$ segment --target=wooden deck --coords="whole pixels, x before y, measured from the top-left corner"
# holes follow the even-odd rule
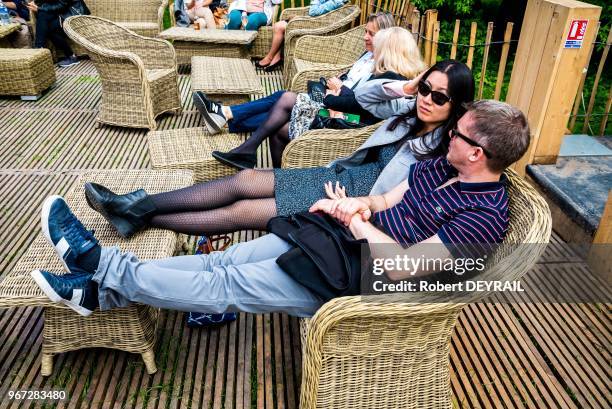
[[[294,408],[298,406],[301,362],[298,320],[281,314],[241,314],[236,322],[217,328],[191,330],[184,325],[183,313],[163,310],[158,327],[157,360],[159,371],[153,376],[147,375],[139,356],[106,349],[83,350],[57,355],[53,375],[45,379],[39,375],[43,316],[41,308],[28,307],[0,310],[0,408],[43,407],[45,402],[8,400],[8,390],[65,390],[69,399],[55,403],[47,402],[46,407],[191,408]],[[465,307],[455,332],[451,350],[452,388],[457,408],[608,408],[612,406],[611,361],[610,346],[612,338],[609,304],[510,303],[490,301]],[[76,182],[78,174],[84,169],[149,168],[149,160],[144,131],[107,127],[96,128],[94,121],[101,91],[95,69],[87,62],[58,72],[58,80],[53,89],[37,102],[22,102],[17,99],[0,99],[0,270],[3,277],[12,268],[39,231],[39,208],[46,195],[66,193]],[[529,286],[578,286],[595,299],[603,299],[611,293],[609,287],[592,275],[581,257],[573,252],[550,250],[542,259],[525,284]],[[161,129],[198,126],[201,121],[191,102],[189,75],[180,75],[184,112],[180,117],[166,116],[159,123]],[[281,88],[280,74],[260,74],[267,93]],[[238,232],[235,240],[245,240],[258,236],[259,232]],[[259,163],[266,165],[269,158],[262,156]],[[556,282],[548,281],[553,274]]]

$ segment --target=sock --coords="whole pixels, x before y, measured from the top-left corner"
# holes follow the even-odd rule
[[[100,245],[96,245],[86,252],[77,257],[77,264],[84,270],[89,273],[94,274],[98,267],[100,261],[101,255],[101,251],[102,247]]]
[[[222,112],[228,121],[232,119],[233,119],[233,114],[230,107],[228,106],[221,106]]]

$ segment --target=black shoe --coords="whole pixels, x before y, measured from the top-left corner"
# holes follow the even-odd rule
[[[263,68],[264,71],[267,72],[272,72],[276,70],[278,68],[283,65],[283,59],[280,59],[279,61],[273,64],[271,64]]]
[[[208,99],[205,93],[197,91],[192,94],[194,105],[201,115],[210,134],[213,135],[220,132],[227,122],[227,119],[223,113],[221,105]]]
[[[256,68],[263,69],[264,69],[269,66],[269,64],[267,65],[261,65],[261,59],[260,61],[256,61],[255,64]]]
[[[243,170],[244,169],[251,169],[255,167],[257,161],[257,157],[255,153],[231,153],[229,152],[225,153],[217,151],[213,151],[212,155],[215,159],[224,164],[233,167]]]
[[[148,225],[148,223],[156,211],[156,208],[153,202],[145,191],[141,189],[124,195],[118,195],[101,185],[94,183],[85,183],[85,194],[88,205],[101,214],[109,223],[113,225],[121,237],[128,238]]]

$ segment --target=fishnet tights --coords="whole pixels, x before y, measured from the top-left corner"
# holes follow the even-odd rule
[[[276,216],[276,203],[274,197],[274,173],[270,170],[243,170],[235,175],[173,191],[158,194],[150,195],[157,209],[156,214],[151,220],[150,226],[188,234],[201,234],[210,235],[220,233],[227,233],[244,229],[264,230],[269,219]]]

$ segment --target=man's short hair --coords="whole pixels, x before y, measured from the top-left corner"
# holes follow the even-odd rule
[[[479,100],[464,105],[470,114],[471,122],[470,129],[471,135],[491,153],[492,157],[487,159],[487,164],[492,171],[500,172],[523,156],[529,147],[530,141],[530,131],[528,122],[524,114],[517,108],[506,103],[494,100]]]

